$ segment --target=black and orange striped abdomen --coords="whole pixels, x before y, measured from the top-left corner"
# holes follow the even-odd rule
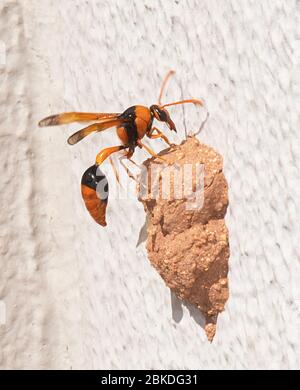
[[[82,177],[81,184],[81,193],[87,209],[92,217],[96,222],[102,226],[106,226],[106,209],[108,201],[108,184],[107,180],[105,176],[100,170],[97,165],[93,165],[85,171]]]

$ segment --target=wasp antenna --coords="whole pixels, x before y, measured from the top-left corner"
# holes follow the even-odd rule
[[[161,100],[166,84],[168,80],[175,72],[174,70],[169,70],[169,71],[163,80],[159,95],[158,100],[158,104],[161,105]]]
[[[186,100],[183,100],[175,102],[169,103],[166,104],[161,107],[164,108],[170,106],[183,104],[188,103],[192,103],[196,105],[199,105],[204,106],[204,102],[200,100],[196,99],[190,99]]]

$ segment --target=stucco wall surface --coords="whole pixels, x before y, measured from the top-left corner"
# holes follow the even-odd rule
[[[0,226],[0,368],[200,368],[300,368],[300,236],[299,222],[300,182],[299,79],[300,35],[299,1],[289,0],[114,1],[0,0],[0,148],[2,169],[0,177],[1,199]],[[216,336],[213,343],[209,344],[195,313],[175,300],[147,259],[144,243],[137,245],[145,217],[142,205],[134,199],[111,199],[105,229],[96,225],[86,212],[81,198],[79,185],[82,173],[93,163],[96,153],[103,147],[116,144],[117,139],[113,131],[93,136],[73,147],[66,144],[67,137],[81,125],[76,124],[58,128],[37,128],[38,121],[49,114],[72,110],[110,112],[121,111],[135,103],[149,105],[156,102],[161,78],[171,68],[176,70],[176,76],[169,84],[165,102],[189,96],[204,98],[211,115],[199,137],[223,155],[225,175],[229,184],[229,207],[226,220],[230,236],[230,296],[224,312],[219,316]],[[196,131],[204,112],[187,107],[169,109],[180,132],[172,141],[179,142],[184,138],[184,129]],[[135,158],[139,163],[149,156],[138,150]],[[153,140],[154,150],[161,150],[163,143]],[[109,163],[103,167],[109,172]]]

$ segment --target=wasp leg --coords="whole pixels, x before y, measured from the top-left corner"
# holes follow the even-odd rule
[[[120,184],[120,179],[119,174],[111,157],[110,155],[109,160],[109,161],[112,167],[114,174],[119,185],[122,187],[121,182]]]
[[[96,161],[95,164],[98,165],[102,164],[104,160],[108,157],[113,153],[117,152],[126,148],[126,146],[124,145],[119,145],[121,146],[117,146],[106,148],[100,151],[96,157]]]
[[[131,159],[132,158],[127,157],[128,160],[133,164],[138,167],[140,167],[136,162]]]
[[[167,137],[158,129],[159,128],[153,127],[147,135],[150,139],[156,139],[160,138],[164,140],[170,147],[174,145],[175,144],[171,144]],[[158,132],[156,133],[158,134],[153,134],[154,131]]]
[[[139,183],[138,179],[132,174],[128,167],[124,164],[123,160],[126,159],[130,160],[132,162],[136,165],[138,165],[130,159],[130,156],[128,159],[127,155],[126,155],[119,157],[119,160],[121,164],[124,168],[129,177],[134,180],[138,183]]]
[[[151,156],[162,160],[162,161],[167,162],[167,160],[162,157],[158,155],[150,148],[148,146],[144,144],[139,140],[137,142],[138,146],[140,146],[140,147],[145,149]]]

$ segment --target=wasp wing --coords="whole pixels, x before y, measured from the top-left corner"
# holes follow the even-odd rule
[[[119,126],[123,124],[128,122],[128,120],[118,118],[120,119],[110,119],[104,120],[101,122],[93,124],[76,132],[68,138],[68,144],[73,145],[77,143],[90,134],[94,132],[100,132],[112,127]]]
[[[115,119],[121,114],[117,113],[94,113],[74,112],[70,112],[66,113],[63,113],[49,116],[43,119],[39,122],[39,127],[52,126],[66,124],[74,122],[85,122],[98,120]]]

